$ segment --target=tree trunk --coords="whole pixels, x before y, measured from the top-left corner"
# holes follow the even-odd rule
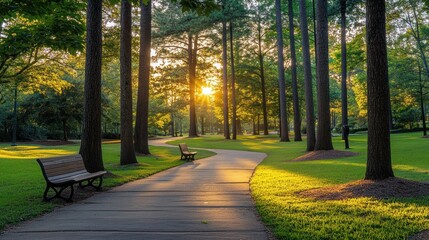
[[[294,141],[302,141],[301,130],[301,119],[299,101],[298,91],[297,76],[296,55],[295,46],[294,29],[293,18],[294,13],[293,12],[293,0],[288,0],[288,8],[289,22],[290,44],[291,61],[292,83],[293,98],[294,120]]]
[[[243,131],[241,123],[241,121],[238,117],[237,122],[237,135],[243,135]]]
[[[349,148],[348,139],[348,113],[347,90],[347,58],[346,35],[346,0],[340,0],[341,18],[341,69],[342,73],[341,76],[341,86],[342,108],[342,138],[345,142],[345,148],[347,149]]]
[[[175,126],[174,114],[172,112],[171,115],[171,136],[174,137],[176,136],[175,131],[176,131]]]
[[[67,123],[66,119],[64,119],[62,120],[63,130],[63,140],[67,142],[68,140],[67,127]]]
[[[330,107],[329,84],[329,66],[328,43],[328,25],[327,4],[327,0],[319,0],[317,4],[317,53],[318,54],[317,59],[317,74],[318,92],[317,96],[318,100],[318,121],[317,136],[315,150],[332,150],[333,148],[331,136],[330,115]]]
[[[311,66],[310,52],[309,41],[307,20],[306,9],[306,0],[299,0],[300,6],[300,26],[302,37],[301,43],[302,43],[303,62],[304,72],[304,80],[306,108],[306,121],[307,143],[307,151],[313,151],[315,146],[315,128],[314,111],[313,92]]]
[[[12,141],[11,146],[17,146],[17,142],[16,144],[17,138],[17,130],[18,126],[17,117],[17,97],[18,91],[17,86],[18,88],[18,83],[16,79],[15,78],[14,95],[14,105],[13,118],[12,135]]]
[[[280,142],[286,142],[290,141],[289,138],[289,132],[287,115],[287,111],[286,92],[284,67],[283,42],[282,20],[281,9],[281,0],[275,0],[276,18],[277,42],[278,64],[278,73],[279,77],[278,82],[279,86],[280,118]]]
[[[425,136],[427,135],[426,122],[425,114],[424,101],[423,84],[422,75],[422,70],[420,64],[418,65],[419,73],[419,91],[421,114],[422,121],[423,127],[423,136]]]
[[[204,127],[205,124],[204,119],[204,115],[201,115],[201,135],[205,135],[205,125]]]
[[[88,0],[87,13],[87,20],[86,24],[87,28],[86,39],[86,52],[85,75],[84,106],[84,110],[82,136],[80,151],[85,164],[86,169],[90,172],[95,172],[104,170],[101,145],[101,75],[102,53],[102,1],[96,0]]]
[[[149,115],[149,94],[150,72],[150,64],[151,60],[150,56],[151,46],[151,23],[152,19],[151,8],[151,0],[146,4],[140,1],[141,12],[140,23],[140,41],[139,64],[139,68],[137,102],[136,115],[134,143],[135,151],[141,154],[150,154],[149,147],[148,117]]]
[[[237,112],[236,99],[235,78],[234,54],[233,39],[233,22],[234,21],[230,20],[229,28],[230,34],[230,46],[231,66],[231,91],[232,111],[232,139],[235,140],[237,139]]]
[[[421,41],[422,40],[420,34],[420,26],[417,15],[416,11],[416,7],[413,3],[412,5],[413,15],[415,19],[415,30],[413,25],[412,27],[411,19],[409,19],[412,32],[417,44],[417,48],[419,49],[420,55],[423,62],[423,66],[425,67],[427,77],[429,78],[429,68],[423,45]]]
[[[121,26],[120,49],[120,76],[121,96],[120,100],[121,106],[121,140],[120,163],[122,165],[137,163],[133,142],[133,131],[132,86],[132,69],[131,55],[132,25],[131,4],[126,0],[122,0],[121,7]]]
[[[368,101],[368,155],[365,179],[369,179],[374,180],[383,179],[394,176],[391,163],[390,139],[389,126],[389,92],[388,73],[387,56],[386,39],[385,16],[385,0],[377,0],[375,1],[367,1],[366,4],[367,11],[366,16],[367,42],[367,79]]]
[[[267,107],[266,92],[265,82],[264,61],[264,57],[262,51],[262,37],[261,30],[262,32],[262,27],[260,22],[258,22],[258,53],[260,69],[261,88],[262,94],[262,107],[263,113],[264,131],[264,135],[268,135],[268,120]]]
[[[315,65],[317,69],[318,58],[317,47],[317,27],[316,10],[316,6],[315,1],[317,0],[312,0],[312,4],[313,26],[313,31],[315,54]],[[316,77],[317,79],[317,75],[316,73]]]
[[[227,33],[226,22],[224,19],[222,22],[222,49],[223,73],[223,119],[224,123],[223,125],[224,131],[224,135],[225,139],[230,139],[229,123],[229,119],[228,98],[228,89],[227,68]]]
[[[195,103],[196,73],[196,56],[193,56],[197,53],[196,52],[195,46],[197,45],[197,38],[195,38],[195,43],[194,41],[192,33],[188,32],[188,52],[189,72],[189,76],[190,110],[190,120],[189,137],[198,137],[197,130],[196,107]]]

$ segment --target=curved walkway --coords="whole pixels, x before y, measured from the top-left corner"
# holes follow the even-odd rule
[[[266,229],[256,216],[253,201],[250,196],[249,187],[249,180],[256,166],[265,158],[266,154],[250,152],[209,149],[218,155],[181,165],[146,178],[122,185],[106,192],[98,194],[78,203],[58,209],[53,212],[32,221],[20,225],[0,236],[1,239],[150,239],[268,239]],[[164,143],[169,139],[153,140],[150,145],[165,146],[171,146]]]

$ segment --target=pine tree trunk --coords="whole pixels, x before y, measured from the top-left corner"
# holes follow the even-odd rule
[[[151,6],[151,0],[146,4],[140,1],[141,12],[140,23],[140,38],[139,67],[138,88],[137,99],[136,116],[134,141],[135,151],[141,154],[150,154],[149,147],[148,117],[149,115],[149,94],[150,72],[150,64],[151,60],[150,56],[151,46],[151,23],[152,19]]]
[[[348,139],[348,114],[347,91],[347,58],[346,35],[346,0],[340,0],[341,20],[341,72],[342,70],[341,79],[341,86],[342,108],[342,137],[345,142],[345,148],[347,149],[349,148]]]
[[[86,169],[90,172],[102,171],[104,168],[102,157],[101,140],[101,76],[102,52],[102,1],[96,0],[88,0],[87,13],[87,21],[86,54],[85,73],[84,110],[82,136],[80,151],[85,164]]]
[[[237,139],[237,112],[236,99],[235,78],[234,54],[233,39],[233,22],[231,19],[230,22],[229,28],[230,34],[230,46],[231,66],[231,91],[232,111],[232,139],[235,140]]]
[[[307,151],[313,151],[315,146],[315,128],[314,111],[313,92],[311,66],[310,52],[307,20],[306,7],[306,0],[299,0],[300,6],[300,26],[302,37],[301,43],[302,43],[303,62],[304,72],[304,80],[306,108],[306,121],[307,143]]]
[[[67,127],[67,123],[66,119],[64,119],[62,120],[63,130],[63,139],[66,143],[68,140]]]
[[[229,123],[229,119],[228,98],[228,89],[227,68],[227,31],[226,22],[224,19],[222,22],[222,58],[223,70],[222,74],[223,80],[223,121],[223,130],[225,139],[230,139]]]
[[[278,64],[278,73],[279,77],[278,82],[279,86],[280,118],[280,142],[286,142],[290,141],[289,138],[289,132],[287,114],[286,92],[284,67],[283,42],[282,18],[281,11],[281,0],[275,0],[276,18],[277,42]]]
[[[292,83],[293,100],[294,118],[294,141],[302,141],[301,130],[301,118],[299,100],[298,92],[297,75],[296,57],[295,42],[294,30],[293,17],[294,16],[293,9],[293,0],[288,0],[288,8],[289,22],[290,44],[291,61]]]
[[[257,122],[257,135],[260,135],[260,116],[258,113]]]
[[[198,137],[197,130],[196,107],[195,103],[196,73],[196,52],[197,38],[193,39],[193,37],[192,33],[188,33],[188,54],[189,69],[188,71],[189,75],[189,79],[190,113],[190,120],[189,137]]]
[[[318,92],[317,96],[318,100],[318,121],[317,136],[315,150],[332,150],[333,148],[331,136],[330,111],[329,81],[329,67],[328,44],[328,25],[327,4],[327,0],[318,0],[317,7],[317,28],[316,26],[317,32],[317,74]]]
[[[261,30],[262,32],[262,27],[260,22],[258,22],[258,48],[259,66],[261,83],[262,101],[263,120],[264,124],[264,135],[268,135],[268,121],[267,106],[266,93],[265,78],[264,61],[264,57],[262,51],[262,35]]]
[[[200,118],[201,118],[201,135],[205,135],[205,126],[204,117],[202,114]]]
[[[386,39],[385,16],[385,0],[366,1],[367,12],[366,17],[367,41],[367,79],[368,101],[368,155],[365,179],[369,179],[374,180],[383,179],[394,176],[391,163],[390,139],[389,124],[389,92],[388,73],[387,56]]]
[[[131,24],[132,24],[131,5],[127,0],[122,0],[121,7],[121,26],[120,49],[120,76],[121,96],[120,100],[121,106],[121,140],[120,163],[122,165],[137,163],[133,142],[133,131],[132,86],[132,75],[131,69],[132,65],[131,58],[131,31],[132,33]]]
[[[423,83],[424,85],[422,78],[422,72],[420,64],[418,65],[419,73],[419,91],[421,114],[422,121],[423,127],[423,136],[426,136],[427,134],[425,112],[424,104],[424,100]]]

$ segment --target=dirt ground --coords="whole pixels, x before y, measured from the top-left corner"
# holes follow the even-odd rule
[[[317,151],[311,151],[304,155],[294,159],[291,161],[309,161],[314,160],[331,159],[335,159],[339,158],[355,156],[359,154],[357,153],[348,151],[332,150],[319,150]]]
[[[379,199],[425,196],[429,195],[429,184],[400,178],[393,177],[382,180],[360,180],[338,185],[309,190],[298,193],[299,195],[316,199],[317,200],[336,200],[352,198],[369,197]]]

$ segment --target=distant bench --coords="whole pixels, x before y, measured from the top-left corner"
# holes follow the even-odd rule
[[[36,159],[40,166],[47,185],[43,197],[44,201],[49,201],[55,198],[60,198],[68,202],[72,201],[74,190],[73,185],[78,183],[81,188],[89,186],[93,187],[97,190],[101,190],[102,178],[106,171],[101,171],[93,173],[89,173],[86,169],[81,155],[68,155],[70,156],[53,157],[55,158]],[[70,195],[66,198],[61,195],[66,188],[70,187]],[[48,193],[51,188],[54,190],[56,196],[48,197]],[[98,185],[94,185],[94,182],[99,179]],[[86,181],[88,182],[84,185],[82,183]]]
[[[188,144],[182,143],[178,145],[180,146],[179,147],[181,152],[181,159],[184,160],[194,160],[195,156],[198,153],[196,152],[190,152],[187,145]]]

